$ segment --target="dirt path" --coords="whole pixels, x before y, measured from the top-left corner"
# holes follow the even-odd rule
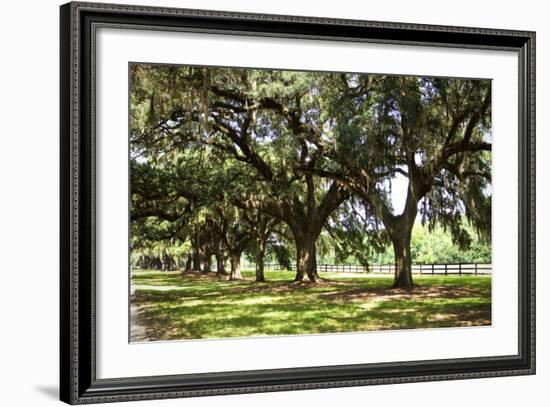
[[[147,335],[146,328],[140,324],[139,317],[139,307],[135,306],[133,301],[131,301],[130,314],[130,342],[134,342],[147,340]]]

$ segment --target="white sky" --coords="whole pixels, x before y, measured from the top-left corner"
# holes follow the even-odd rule
[[[395,177],[392,180],[392,186],[391,197],[394,209],[394,214],[400,214],[404,211],[406,197],[407,193],[408,183],[408,178],[401,174],[397,173]]]

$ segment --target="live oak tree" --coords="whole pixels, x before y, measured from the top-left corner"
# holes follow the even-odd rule
[[[301,170],[304,166],[313,168],[318,160],[324,159],[301,137],[297,137],[297,129],[289,124],[286,117],[288,110],[298,115],[315,116],[319,114],[315,95],[311,90],[312,76],[287,72],[187,67],[149,67],[140,65],[134,68],[132,92],[136,106],[135,111],[140,117],[132,128],[133,142],[152,154],[159,156],[194,145],[206,146],[228,155],[235,161],[253,170],[249,177],[233,195],[234,204],[248,210],[253,209],[259,210],[287,224],[293,234],[297,255],[296,280],[300,281],[306,277],[313,282],[317,279],[315,243],[328,217],[349,195],[338,181],[326,180]]]
[[[243,213],[247,223],[252,226],[251,231],[254,238],[255,264],[255,279],[257,282],[261,282],[265,281],[265,259],[268,242],[268,240],[273,233],[280,222],[278,219],[265,214],[260,210],[248,210]]]
[[[131,179],[131,246],[134,252],[138,252],[142,255],[139,263],[146,268],[156,267],[163,270],[180,268],[180,257],[187,257],[191,255],[190,242],[186,235],[188,219],[191,216],[194,198],[194,194],[188,189],[183,193],[178,192],[173,182],[175,177],[167,171],[153,168],[145,163],[141,163],[131,160],[130,165],[130,170],[133,175]]]
[[[186,166],[177,166],[155,165],[142,157],[137,161],[135,157],[130,160],[131,184],[131,209],[130,213],[132,233],[132,248],[143,250],[144,242],[155,242],[159,245],[168,241],[173,245],[187,246],[185,270],[201,270],[208,267],[204,254],[206,242],[205,236],[198,234],[200,218],[198,208],[201,204],[201,197],[204,193],[186,174]],[[197,164],[192,157],[188,157],[187,164]],[[199,164],[194,166],[200,168]]]
[[[491,124],[490,120],[491,90],[490,81],[344,74],[323,76],[318,85],[324,120],[323,128],[315,123],[303,124],[303,134],[328,159],[319,163],[311,172],[340,182],[364,200],[373,214],[382,222],[393,245],[395,257],[395,287],[412,286],[411,259],[411,233],[418,213],[433,227],[438,222],[450,231],[455,243],[466,248],[471,241],[463,226],[464,216],[482,234],[490,234],[491,194]],[[407,184],[404,209],[394,208],[391,197],[392,184],[400,176]]]

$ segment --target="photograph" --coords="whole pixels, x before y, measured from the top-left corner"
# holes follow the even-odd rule
[[[129,158],[129,342],[191,340],[367,332],[389,330],[482,327],[492,326],[492,79],[402,75],[383,73],[314,71],[197,65],[128,62]]]
[[[355,393],[381,404],[389,399],[435,405],[451,394],[473,395],[471,380],[493,388],[514,383],[512,377],[536,374],[536,232],[536,27],[526,11],[517,9],[499,24],[476,13],[442,10],[424,21],[428,8],[389,8],[324,6],[290,8],[212,7],[202,3],[188,8],[143,3],[139,5],[72,2],[59,6],[58,81],[40,79],[41,84],[59,83],[59,116],[59,141],[59,314],[59,400],[70,404],[126,402],[233,395],[244,401],[246,393],[273,393],[264,399],[277,405],[294,394],[338,391],[335,402]],[[493,402],[494,395],[521,405],[523,392],[484,391],[476,399]],[[415,383],[437,381],[438,390],[430,401]],[[525,377],[523,383],[542,384],[538,379]],[[484,15],[495,15],[481,5]]]

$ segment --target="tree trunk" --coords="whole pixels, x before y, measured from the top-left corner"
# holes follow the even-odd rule
[[[394,287],[409,287],[413,286],[412,271],[411,244],[411,239],[416,213],[415,211],[414,214],[409,214],[409,216],[404,216],[397,219],[390,229],[390,237],[394,248],[395,262]]]
[[[240,260],[241,254],[240,252],[238,253],[232,253],[231,256],[231,265],[230,280],[237,280],[242,279],[242,276],[240,270]]]
[[[212,255],[207,255],[203,256],[203,267],[202,271],[203,273],[207,273],[211,272],[212,265],[211,256]]]
[[[395,264],[394,283],[393,287],[398,288],[413,287],[412,270],[411,243],[412,232],[418,211],[417,208],[420,197],[425,195],[426,191],[423,188],[423,184],[414,184],[409,182],[405,206],[402,213],[396,216],[391,214],[387,207],[382,203],[378,206],[378,210],[381,214],[385,226],[394,247]]]
[[[185,272],[188,272],[192,271],[193,267],[193,256],[189,255],[186,262],[185,268]]]
[[[201,271],[201,260],[202,256],[200,252],[198,250],[194,252],[193,259],[193,267],[192,267],[194,271]]]
[[[393,240],[393,244],[395,259],[395,264],[394,287],[409,287],[413,286],[412,273],[412,268],[410,244],[410,239],[405,236],[401,236]]]
[[[227,263],[227,256],[224,252],[220,252],[216,254],[217,271],[216,275],[227,275],[226,265]]]
[[[193,271],[201,271],[202,269],[201,267],[204,253],[202,248],[201,241],[200,231],[197,225],[195,228],[193,242]]]
[[[159,259],[161,266],[161,270],[164,271],[166,270],[166,267],[164,255],[161,253],[159,257]]]
[[[317,235],[305,235],[307,236],[302,236],[296,239],[297,259],[296,267],[297,271],[296,276],[294,281],[302,281],[306,276],[312,282],[316,282],[319,278],[316,268],[316,245]]]
[[[259,239],[258,244],[258,251],[256,257],[256,280],[257,282],[261,282],[265,281],[264,269],[265,247],[265,239]]]

